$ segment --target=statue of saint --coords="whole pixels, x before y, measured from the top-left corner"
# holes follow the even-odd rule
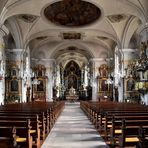
[[[73,86],[69,89],[69,95],[75,95],[76,93],[75,87],[74,89]]]

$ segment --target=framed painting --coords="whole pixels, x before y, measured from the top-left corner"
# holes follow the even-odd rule
[[[11,80],[10,83],[10,91],[13,92],[18,92],[19,90],[19,85],[18,80]]]
[[[106,79],[100,79],[99,82],[99,91],[108,91],[109,87],[108,89],[108,84],[106,83]]]
[[[129,78],[126,83],[126,90],[129,91],[133,91],[135,88],[135,80],[133,78]]]
[[[43,80],[39,80],[40,82],[37,86],[37,91],[44,91],[44,81]]]

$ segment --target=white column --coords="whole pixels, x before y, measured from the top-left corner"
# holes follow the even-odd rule
[[[85,84],[84,83],[84,68],[82,66],[81,71],[81,85]]]
[[[88,76],[87,65],[85,65],[84,70],[84,85],[85,87],[88,86]]]
[[[3,104],[4,103],[5,95],[5,68],[6,64],[5,53],[5,49],[4,51],[5,47],[5,44],[3,39],[3,35],[4,36],[8,34],[8,30],[5,28],[0,28],[0,74],[1,78],[0,83],[0,104]]]
[[[52,100],[53,96],[53,92],[52,88],[53,90],[52,76],[52,68],[50,67],[46,67],[46,76],[48,77],[46,85],[47,86],[46,89],[46,100],[47,102],[50,101],[54,101]]]
[[[47,83],[46,87],[47,85],[46,90],[46,101],[48,102],[49,101],[53,101],[53,90],[54,82],[54,78],[53,71],[54,73],[55,60],[53,59],[44,59],[44,64],[46,67],[46,71],[47,81],[46,85]]]
[[[21,70],[22,86],[22,102],[27,102],[27,98],[26,94],[27,92],[27,88],[31,88],[31,78],[30,63],[30,49],[24,49],[22,52],[22,54],[20,58],[21,58],[23,62],[21,64]],[[28,101],[31,101],[31,91],[30,93],[30,99],[29,97]],[[25,64],[23,64],[24,62]],[[25,67],[23,66],[25,65]]]
[[[118,99],[119,97],[118,101],[120,102],[123,102],[124,98],[124,73],[123,68],[124,70],[124,65],[123,61],[124,61],[123,49],[118,49],[118,47],[116,47],[115,50],[115,67],[114,72],[115,82],[115,86],[118,87],[118,95],[119,93]]]
[[[0,37],[0,78],[1,76],[0,83],[0,105],[2,103],[3,104],[4,103],[5,93],[5,75],[4,60],[4,43],[2,37]]]
[[[55,74],[56,78],[56,87],[58,88],[57,93],[57,97],[60,97],[61,84],[61,80],[60,69],[59,65],[57,65],[56,70],[56,76]]]
[[[98,81],[97,76],[98,78],[99,72],[98,67],[102,64],[106,63],[104,59],[100,58],[94,58],[90,60],[90,61],[92,68],[91,66],[92,71],[91,69],[92,73],[91,83],[92,87],[92,100],[94,101],[98,101],[98,89],[99,85],[98,87]]]

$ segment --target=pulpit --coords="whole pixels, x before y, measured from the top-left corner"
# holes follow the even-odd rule
[[[79,98],[75,89],[76,88],[71,87],[67,93],[66,96],[66,100],[70,101],[71,102],[72,101],[73,102],[79,99]]]

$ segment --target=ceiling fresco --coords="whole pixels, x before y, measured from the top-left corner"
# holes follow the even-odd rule
[[[54,24],[61,25],[69,27],[78,26],[83,26],[89,24],[90,24],[100,18],[101,14],[101,10],[93,4],[85,1],[77,0],[64,0],[52,4],[45,8],[44,13],[45,17],[50,21],[54,23]]]

